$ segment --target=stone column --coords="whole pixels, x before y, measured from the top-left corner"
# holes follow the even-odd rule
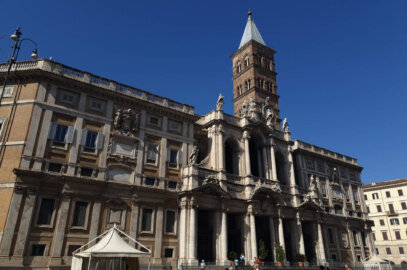
[[[331,208],[333,207],[333,198],[332,189],[330,185],[330,181],[329,178],[330,177],[326,178],[326,181],[327,195],[330,209]]]
[[[163,207],[159,206],[156,211],[156,218],[155,235],[154,254],[154,262],[156,263],[160,263],[161,261],[162,246],[163,230]]]
[[[276,260],[275,255],[275,246],[276,240],[275,231],[274,222],[274,218],[270,216],[269,219],[270,239],[271,243],[271,251],[273,255],[273,259],[275,263]]]
[[[44,113],[41,128],[37,147],[35,156],[39,158],[41,159],[35,161],[34,160],[33,170],[40,171],[42,168],[42,159],[44,156],[46,147],[48,140],[49,130],[50,128],[53,111],[47,109]]]
[[[369,252],[369,256],[372,256],[373,254],[377,255],[376,252],[374,245],[374,240],[372,239],[372,235],[371,231],[367,232],[366,230],[366,236],[367,234],[366,238],[368,242]]]
[[[11,202],[3,235],[1,242],[0,251],[0,256],[9,256],[11,252],[10,251],[12,241],[16,227],[17,220],[21,205],[22,200],[24,193],[24,189],[15,186],[13,193]]]
[[[166,170],[167,152],[167,138],[161,138],[160,156],[159,169],[159,177],[161,178],[165,178]]]
[[[21,219],[16,242],[14,250],[14,256],[23,256],[26,244],[26,242],[30,229],[30,227],[32,223],[33,211],[37,196],[36,191],[32,190],[28,190],[24,206],[23,213]]]
[[[362,240],[362,236],[360,230],[357,234],[357,236],[358,236],[361,249],[362,259],[365,259],[366,258],[365,247]]]
[[[220,233],[221,231],[220,239],[221,239],[220,243],[221,249],[221,263],[225,266],[228,262],[227,250],[228,246],[227,224],[227,213],[225,209],[223,209],[221,213],[221,228]]]
[[[353,190],[352,185],[348,185],[348,192],[349,196],[352,206],[352,210],[354,211],[356,210],[355,199],[354,201]]]
[[[134,180],[136,185],[142,185],[142,178],[142,176],[141,178],[144,161],[143,160],[143,155],[145,147],[144,142],[145,131],[144,130],[146,119],[146,112],[145,110],[141,110],[140,115],[139,135],[138,137],[139,139],[137,143],[137,161],[135,172],[135,178]]]
[[[77,117],[74,127],[74,135],[76,132],[76,137],[75,135],[72,137],[77,139],[72,142],[69,158],[67,174],[71,176],[74,176],[75,172],[75,168],[77,161],[78,154],[80,146],[81,139],[80,132],[77,132],[82,130],[83,122],[84,119],[81,117]]]
[[[341,250],[340,244],[339,233],[339,228],[337,228],[339,227],[335,228],[334,233],[335,231],[335,237],[336,247],[337,251],[338,261],[342,261]]]
[[[217,152],[216,145],[216,137],[217,139],[216,132],[216,127],[214,126],[208,128],[208,137],[209,137],[211,142],[210,151],[210,168],[212,169],[216,169],[217,167],[217,161],[216,150]]]
[[[130,236],[135,239],[137,239],[137,234],[138,222],[140,207],[138,203],[137,202],[133,202],[131,212],[130,232]],[[131,243],[130,241],[132,247],[135,247],[135,243],[131,241]]]
[[[353,259],[353,263],[356,263],[356,256],[354,243],[353,234],[349,226],[349,223],[347,226],[348,237],[349,239],[349,246],[350,244]]]
[[[197,226],[196,222],[197,218],[197,214],[196,213],[197,211],[192,202],[189,208],[190,215],[189,216],[190,220],[189,225],[189,234],[188,253],[188,257],[189,255],[188,262],[191,264],[196,264],[197,262],[197,257],[196,259],[197,253],[196,254],[197,246]]]
[[[290,185],[291,187],[296,186],[295,177],[294,166],[292,154],[291,147],[288,152],[288,161],[290,168],[289,167],[290,175],[289,173]]]
[[[305,248],[303,234],[302,228],[302,224],[301,219],[299,214],[298,212],[296,216],[297,226],[297,230],[299,243],[298,252],[305,255]]]
[[[249,259],[252,260],[256,257],[258,256],[257,253],[257,240],[256,231],[255,216],[253,210],[253,206],[249,206],[249,210],[250,226],[251,244],[251,254],[252,258]]]
[[[326,261],[326,255],[325,251],[323,234],[322,229],[322,221],[319,220],[317,224],[318,228],[318,246],[319,262],[317,262],[321,265],[324,265]]]
[[[183,263],[186,258],[186,239],[187,241],[186,233],[187,235],[186,220],[187,211],[186,207],[187,207],[185,198],[184,197],[181,201],[180,208],[180,213],[179,232],[179,253],[180,263]]]
[[[282,179],[277,179],[277,170],[276,166],[275,151],[275,145],[272,139],[270,139],[270,148],[271,158],[272,176],[273,180],[280,180]]]
[[[248,211],[246,215],[244,215],[245,236],[245,249],[246,263],[250,262],[253,257],[251,254],[251,236],[250,219],[250,215]]]
[[[52,259],[51,264],[61,264],[60,257],[62,257],[62,245],[64,240],[65,234],[65,229],[66,229],[71,199],[69,196],[63,195],[60,205],[57,218],[56,226],[53,239],[51,254]]]
[[[251,175],[250,157],[249,141],[250,137],[249,133],[246,129],[243,133],[244,144],[245,158],[245,164],[246,174],[247,176]]]
[[[94,201],[93,204],[92,212],[90,229],[89,236],[89,241],[91,241],[92,240],[98,236],[99,224],[101,213],[101,202],[99,201]],[[97,242],[93,242],[89,244],[89,247],[93,246]]]
[[[223,125],[219,124],[218,131],[217,129],[218,138],[217,145],[216,149],[220,152],[218,152],[219,154],[218,161],[219,171],[224,171],[225,166],[224,147],[224,130]]]
[[[284,253],[285,255],[286,251],[284,237],[283,220],[281,216],[279,216],[278,232],[279,234],[279,243],[283,248],[285,253]],[[286,261],[286,257],[285,256],[284,261]]]
[[[264,163],[264,178],[269,179],[271,179],[271,175],[268,173],[270,173],[269,164],[267,156],[267,149],[266,147],[262,147],[262,159],[264,160],[263,165]]]

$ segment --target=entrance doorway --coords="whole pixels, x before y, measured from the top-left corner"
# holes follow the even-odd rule
[[[256,224],[256,228],[257,248],[257,252],[260,259],[262,254],[261,245],[261,241],[264,243],[265,253],[267,253],[266,257],[265,257],[264,261],[273,261],[273,253],[271,242],[270,221],[270,217],[260,216],[256,216],[255,218]]]
[[[243,215],[241,214],[229,214],[228,213],[227,218],[228,244],[228,258],[232,251],[236,253],[238,257],[240,254],[244,252],[242,243],[243,241],[243,236],[241,228],[243,227]]]
[[[213,227],[214,221],[214,212],[209,210],[198,210],[198,214],[197,243],[197,258],[199,261],[204,260],[207,262],[215,262],[215,255],[216,249],[214,243],[215,243],[214,226]]]
[[[308,262],[312,262],[316,263],[316,255],[315,250],[316,246],[314,224],[311,222],[302,222],[303,238],[304,240],[305,254]]]

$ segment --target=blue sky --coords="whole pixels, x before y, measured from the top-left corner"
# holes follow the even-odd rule
[[[406,177],[407,127],[406,115],[407,55],[407,1],[363,0],[334,0],[200,1],[153,0],[149,1],[57,1],[3,0],[1,4],[0,34],[13,32],[17,25],[22,27],[24,37],[35,39],[38,44],[40,57],[52,57],[56,61],[193,105],[197,113],[204,114],[214,108],[220,91],[225,97],[225,111],[233,114],[232,97],[232,64],[229,56],[237,49],[247,18],[248,9],[252,9],[255,22],[267,45],[277,51],[276,57],[277,83],[282,117],[287,117],[291,127],[293,137],[340,153],[358,158],[360,165],[364,167],[362,178],[365,183]],[[3,38],[0,42],[0,61],[6,61],[11,42]],[[30,44],[25,44],[20,54],[20,60],[29,55],[31,49]]]

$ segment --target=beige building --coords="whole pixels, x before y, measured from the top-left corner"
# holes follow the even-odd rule
[[[363,186],[363,190],[366,204],[370,219],[375,223],[372,229],[376,248],[376,252],[379,256],[397,264],[407,264],[407,179],[400,179],[396,180],[367,184]]]
[[[228,265],[230,252],[244,253],[249,263],[259,254],[259,246],[262,241],[268,250],[273,251],[277,242],[284,247],[286,263],[293,262],[297,253],[305,254],[308,262],[323,264],[337,262],[358,262],[372,254],[374,247],[367,212],[361,190],[360,168],[356,159],[291,138],[288,122],[280,118],[274,56],[275,51],[267,47],[250,15],[238,50],[232,56],[233,66],[234,116],[224,113],[222,95],[207,115],[197,115],[191,106],[45,59],[16,63],[13,67],[0,109],[1,129],[0,164],[0,266],[59,269],[70,266],[72,251],[115,224],[153,250],[153,264],[197,264],[201,259],[221,265]],[[268,252],[265,261],[275,261],[274,253]],[[0,66],[0,77],[4,78],[6,63]]]

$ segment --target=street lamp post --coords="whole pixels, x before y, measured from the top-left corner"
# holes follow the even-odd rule
[[[31,55],[31,58],[36,59],[38,58],[37,51],[37,46],[36,42],[31,39],[27,38],[22,39],[20,40],[21,35],[22,35],[21,29],[22,28],[18,27],[17,28],[13,34],[6,34],[1,36],[0,39],[4,37],[9,36],[12,41],[13,41],[13,45],[12,45],[7,63],[8,63],[7,71],[0,96],[0,105],[1,107],[1,102],[4,94],[8,79],[11,69],[13,64],[17,62],[18,55],[22,44],[25,41],[30,41],[35,47]]]

